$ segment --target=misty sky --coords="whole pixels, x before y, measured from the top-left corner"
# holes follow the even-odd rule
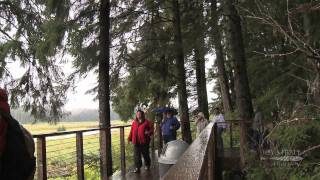
[[[68,101],[65,106],[66,110],[71,111],[75,109],[83,109],[81,108],[90,109],[97,109],[98,107],[98,101],[94,101],[94,95],[92,94],[86,94],[86,91],[90,90],[92,88],[97,84],[97,80],[96,75],[92,72],[88,74],[88,76],[78,81],[76,81],[76,87],[74,92],[71,91],[67,92],[67,95]],[[20,67],[19,62],[11,62],[13,63],[8,63],[8,70],[10,71],[14,78],[18,78],[22,76],[23,75],[25,71],[24,69]],[[208,97],[208,101],[211,102],[213,97],[215,97],[215,94],[211,93],[213,86],[214,82],[210,82],[207,86]],[[71,63],[66,63],[68,64],[63,64],[61,65],[63,69],[66,74],[69,74],[75,70],[72,67]],[[209,59],[206,63],[206,71],[208,71],[208,69],[212,67],[212,64],[214,56],[207,55],[208,60]],[[177,104],[173,102],[174,106],[178,106]]]

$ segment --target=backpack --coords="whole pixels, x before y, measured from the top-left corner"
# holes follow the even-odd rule
[[[0,179],[7,180],[26,180],[33,179],[33,174],[34,176],[36,161],[35,163],[34,151],[35,147],[34,146],[34,142],[30,133],[19,124],[17,120],[10,116],[8,119],[7,140],[6,146],[3,155],[1,159],[1,166]]]

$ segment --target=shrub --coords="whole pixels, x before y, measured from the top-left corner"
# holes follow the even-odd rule
[[[60,125],[57,129],[58,132],[62,132],[67,130],[66,129],[63,125],[61,127]]]

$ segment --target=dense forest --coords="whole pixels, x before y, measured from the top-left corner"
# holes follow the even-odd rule
[[[97,86],[93,87],[90,93],[96,94],[99,102],[99,119],[102,127],[110,127],[110,104],[121,119],[130,119],[137,106],[142,106],[151,111],[156,107],[171,106],[174,99],[178,98],[178,106],[183,140],[191,143],[190,122],[190,109],[204,112],[207,119],[213,107],[221,107],[224,111],[226,118],[248,120],[252,119],[257,108],[261,109],[264,116],[264,124],[272,124],[272,128],[267,138],[277,143],[277,148],[296,150],[303,153],[305,159],[300,165],[283,168],[268,168],[254,160],[247,162],[245,170],[249,179],[314,179],[319,179],[320,137],[319,113],[320,109],[320,21],[320,2],[313,0],[204,0],[81,0],[0,0],[0,70],[1,82],[10,93],[11,106],[21,107],[38,119],[55,122],[64,116],[63,107],[66,102],[65,92],[72,89],[76,86],[75,82],[94,70],[98,77]],[[18,61],[25,70],[21,78],[13,79],[7,65]],[[213,91],[217,96],[213,103],[208,103],[206,84],[212,80],[215,84]],[[72,62],[75,70],[72,74],[65,74],[61,68],[65,62]],[[250,127],[243,127],[240,134],[248,134]],[[213,67],[205,67],[207,61],[212,61]],[[243,142],[248,141],[248,136],[241,136]],[[105,137],[110,138],[110,134]]]

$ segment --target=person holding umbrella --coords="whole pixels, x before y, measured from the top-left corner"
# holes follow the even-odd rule
[[[165,108],[165,116],[164,116],[162,121],[160,125],[161,126],[161,130],[164,143],[168,143],[169,142],[177,139],[177,130],[180,128],[180,124],[176,117],[174,116],[175,112],[175,109],[171,108],[167,108],[166,110]]]

